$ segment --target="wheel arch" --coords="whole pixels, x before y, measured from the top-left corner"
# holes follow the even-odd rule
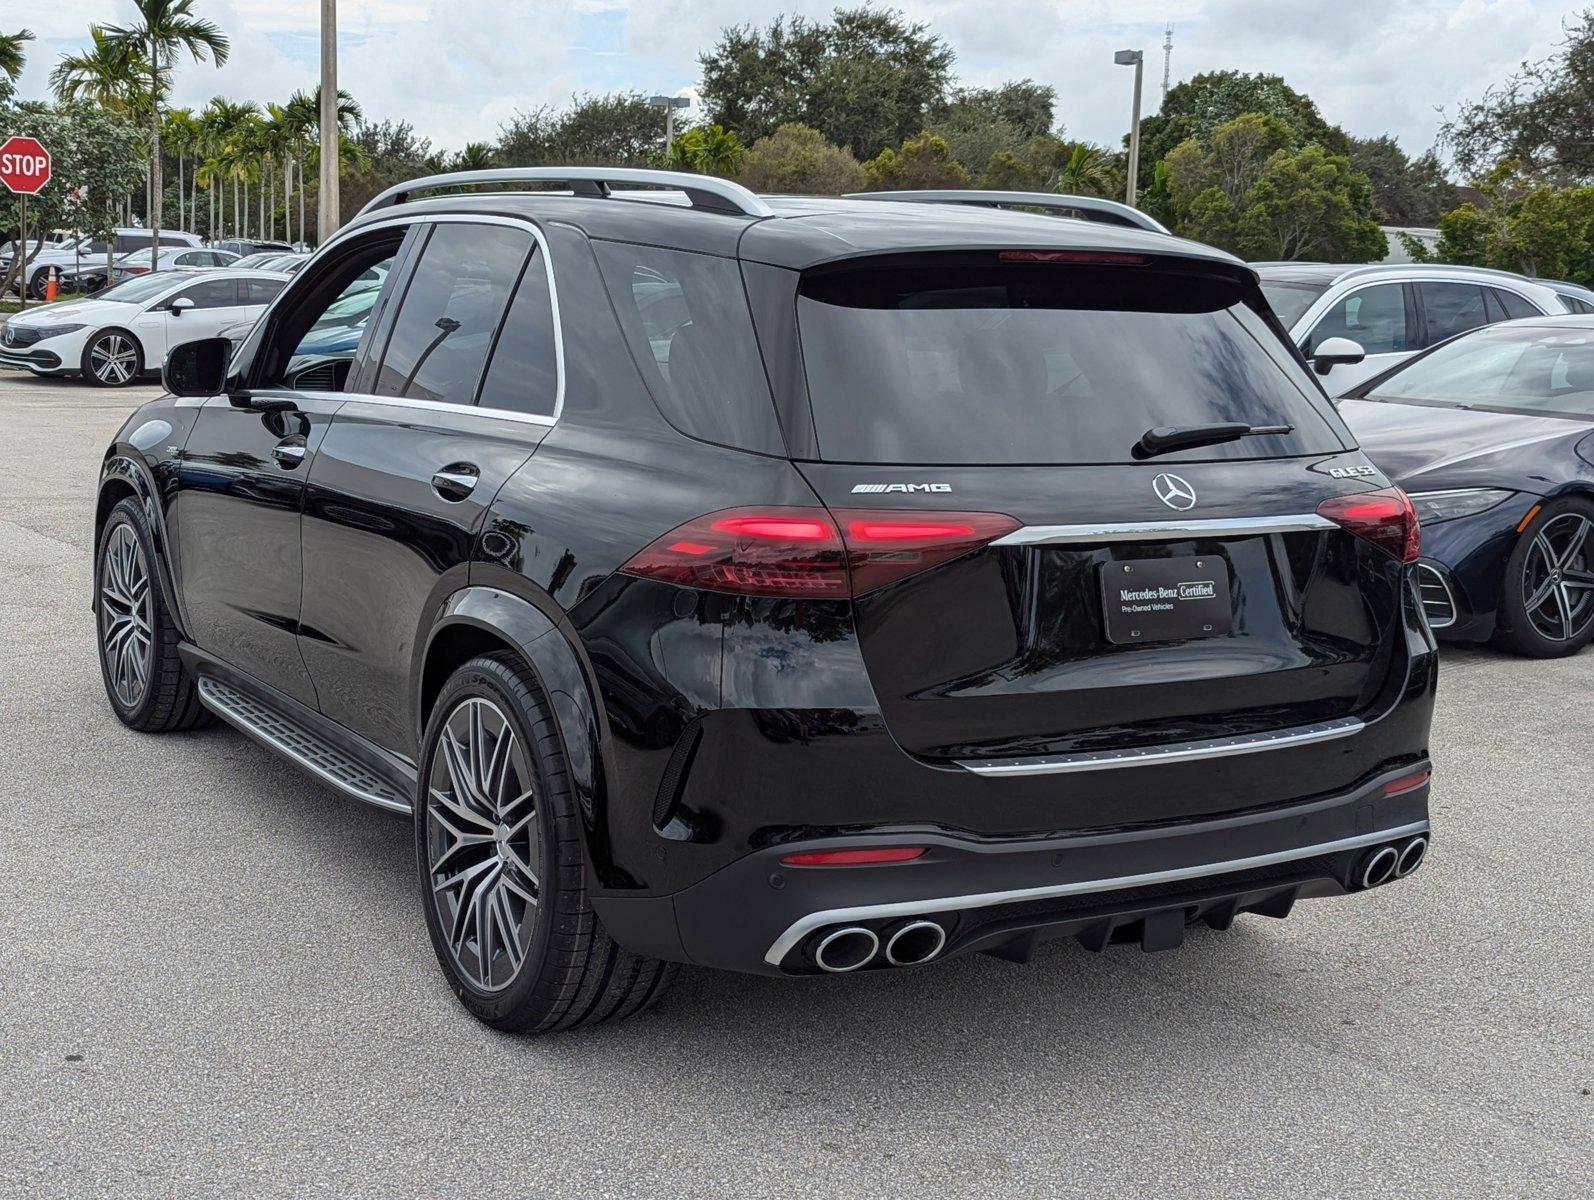
[[[187,641],[186,623],[176,588],[164,511],[159,501],[159,493],[146,465],[136,451],[124,452],[113,446],[103,464],[97,493],[94,526],[94,553],[97,558],[106,523],[113,509],[125,499],[133,498],[141,505],[154,543],[154,569],[166,607],[181,637]]]

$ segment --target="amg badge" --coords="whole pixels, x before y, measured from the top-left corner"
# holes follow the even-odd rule
[[[850,491],[854,494],[917,493],[950,493],[952,489],[950,484],[942,482],[934,483],[865,483],[855,484]]]

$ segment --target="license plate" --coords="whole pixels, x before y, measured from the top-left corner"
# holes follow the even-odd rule
[[[1227,562],[1216,556],[1111,561],[1099,568],[1107,640],[1115,644],[1132,644],[1217,636],[1231,632],[1232,610]]]

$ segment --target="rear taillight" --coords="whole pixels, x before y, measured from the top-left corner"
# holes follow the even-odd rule
[[[1399,487],[1331,498],[1318,504],[1318,513],[1406,563],[1416,561],[1420,551],[1420,530],[1418,518],[1410,500]]]
[[[843,599],[861,595],[969,552],[1020,527],[1020,522],[1004,514],[988,513],[860,510],[785,507],[734,510],[711,514],[687,522],[650,544],[621,568],[624,573],[700,589],[752,595]]]
[[[783,856],[781,861],[783,865],[804,866],[879,865],[912,861],[921,857],[927,852],[925,847],[898,846],[894,847],[859,848],[795,853]]]

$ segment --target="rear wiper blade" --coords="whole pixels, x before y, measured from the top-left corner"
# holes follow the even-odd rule
[[[1261,426],[1238,422],[1176,427],[1155,427],[1146,431],[1131,452],[1138,460],[1189,448],[1223,443],[1250,436],[1265,436],[1286,435],[1293,432],[1294,427],[1288,424]]]

